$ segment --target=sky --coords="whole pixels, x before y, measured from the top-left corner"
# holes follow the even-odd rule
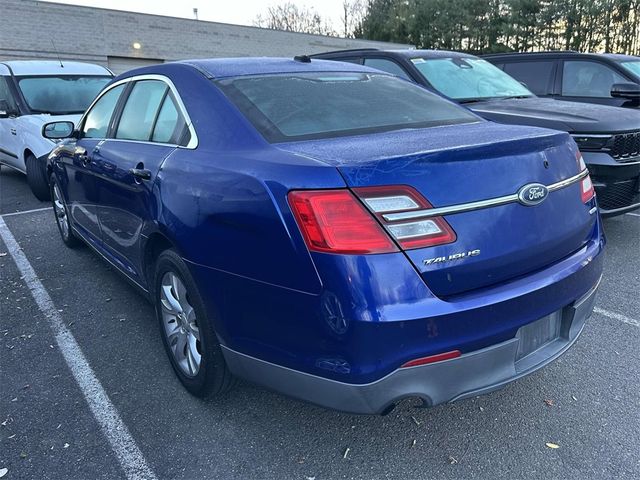
[[[269,6],[280,4],[290,1],[300,7],[314,8],[321,16],[333,24],[335,29],[340,29],[340,11],[343,0],[318,0],[314,1],[294,0],[56,0],[52,3],[63,3],[155,14],[187,18],[194,18],[193,9],[198,7],[198,18],[202,20],[244,25],[253,25],[254,18],[259,14],[264,14]]]

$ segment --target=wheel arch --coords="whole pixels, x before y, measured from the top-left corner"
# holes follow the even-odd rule
[[[161,253],[166,250],[171,249],[178,251],[174,242],[170,240],[168,236],[159,230],[155,230],[148,235],[143,247],[142,260],[143,273],[145,277],[145,282],[150,295],[152,294],[153,286],[154,267],[156,260]]]

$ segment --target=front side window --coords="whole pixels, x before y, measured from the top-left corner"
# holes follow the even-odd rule
[[[70,114],[78,114],[84,112],[104,86],[112,79],[107,76],[85,76],[66,75],[62,76],[18,77],[18,85],[26,102],[33,113],[46,113],[55,115]]]
[[[620,65],[626,70],[639,77],[640,77],[640,60],[636,61],[629,61],[621,62]]]
[[[119,98],[124,89],[125,85],[121,84],[107,91],[93,106],[87,114],[83,125],[81,129],[81,137],[86,138],[105,138],[107,134],[111,120]]]
[[[372,68],[384,71],[391,74],[399,76],[408,80],[411,79],[403,68],[393,61],[387,59],[375,58],[364,58],[364,65]]]
[[[532,96],[531,92],[519,82],[492,64],[482,59],[467,57],[453,57],[451,58],[437,58],[429,59],[415,58],[411,59],[415,66],[433,87],[447,97],[460,101],[466,101],[512,97],[525,97]]]
[[[598,62],[588,61],[582,61],[566,60],[564,64],[562,88],[562,95],[567,96],[611,98],[610,94],[612,85],[616,83],[625,83],[629,81],[607,66]]]
[[[216,81],[219,87],[268,141],[273,142],[333,137],[414,128],[424,128],[444,125],[477,122],[481,120],[470,112],[416,85],[388,75],[353,72],[315,72],[237,77]]]
[[[150,141],[155,121],[161,105],[169,88],[166,83],[158,80],[142,80],[135,83],[124,107],[117,129],[115,137],[118,139],[144,141]]]

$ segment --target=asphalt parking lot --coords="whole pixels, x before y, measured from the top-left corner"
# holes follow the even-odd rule
[[[0,473],[6,468],[5,479],[225,478],[313,479],[436,478],[640,478],[640,215],[626,215],[605,221],[608,245],[605,273],[595,312],[578,343],[557,361],[541,371],[486,396],[430,409],[415,409],[417,403],[405,402],[387,416],[356,416],[325,410],[243,383],[217,402],[203,402],[188,395],[174,376],[162,346],[151,306],[88,248],[73,251],[62,246],[51,211],[32,196],[22,176],[3,167],[0,176],[0,250]],[[45,291],[33,291],[33,281],[20,268],[7,246],[7,231],[16,241]],[[79,372],[63,346],[73,338],[90,369]],[[62,338],[54,316],[72,336]],[[104,401],[96,402],[92,395],[106,394]]]

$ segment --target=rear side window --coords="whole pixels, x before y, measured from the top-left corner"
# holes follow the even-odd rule
[[[553,84],[553,78],[555,60],[548,61],[517,62],[511,63],[505,63],[503,70],[508,74],[515,78],[519,81],[525,83],[528,88],[534,93],[540,95],[545,95],[551,93],[551,88]]]
[[[17,112],[17,107],[14,98],[10,90],[9,91],[9,86],[6,77],[0,75],[0,103],[5,102],[7,107],[10,111]],[[0,111],[2,108],[0,106]]]
[[[124,84],[115,87],[106,92],[93,106],[86,116],[82,127],[81,136],[84,138],[105,138],[107,134],[113,113],[115,109],[121,94],[124,89]]]
[[[220,80],[216,83],[230,99],[268,141],[273,142],[332,137],[361,134],[410,128],[422,128],[453,124],[477,122],[481,120],[467,110],[416,85],[388,75],[353,72],[316,72],[310,73],[246,76]]]
[[[562,95],[567,96],[610,98],[611,87],[615,83],[621,83],[628,82],[628,80],[607,66],[598,62],[566,60],[564,64],[562,88]]]
[[[151,140],[154,125],[158,112],[168,90],[168,86],[164,82],[156,80],[144,80],[135,83],[128,98],[122,113],[115,136],[118,139],[145,141]]]
[[[179,144],[186,129],[186,123],[175,102],[172,95],[170,93],[166,95],[158,114],[151,141],[163,143]]]
[[[364,58],[364,65],[369,67],[384,71],[391,74],[399,76],[408,80],[410,80],[410,78],[406,72],[401,66],[396,63],[392,61],[387,59],[373,58]]]

